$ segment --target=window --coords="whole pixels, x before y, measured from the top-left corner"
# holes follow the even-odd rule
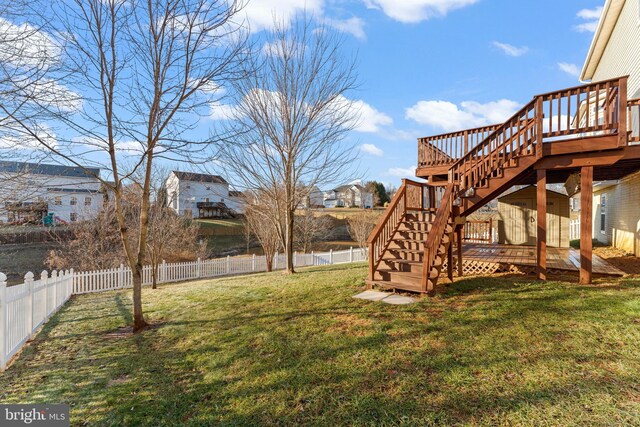
[[[606,231],[606,196],[604,193],[602,196],[601,194],[600,209],[600,232],[604,234]]]
[[[209,203],[210,202],[209,198],[205,198],[202,200],[206,203]]]
[[[62,205],[62,197],[60,196],[56,196],[54,199],[54,205],[58,205],[58,206]]]
[[[73,212],[75,213],[70,213],[70,221],[72,222],[76,222],[77,220],[77,213]]]
[[[91,206],[92,202],[92,201],[91,197],[85,197],[84,204],[86,206]]]
[[[206,187],[206,190],[210,191],[208,190],[212,189],[210,187]]]
[[[77,205],[78,199],[77,201],[77,197],[72,196],[70,199],[70,205],[73,206]]]

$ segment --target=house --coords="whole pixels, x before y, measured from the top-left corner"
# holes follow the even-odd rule
[[[302,189],[303,198],[302,202],[298,206],[299,209],[310,208],[318,208],[325,207],[324,203],[325,195],[317,186],[313,185],[314,186],[307,186]]]
[[[592,253],[592,239],[597,238],[636,253],[640,242],[640,51],[640,0],[607,0],[581,74],[582,85],[536,95],[505,122],[418,138],[416,180],[405,180],[369,238],[369,286],[433,294],[443,272],[453,281],[454,273],[458,275],[516,271],[535,272],[540,280],[546,280],[549,270],[579,271],[580,283],[591,283],[593,274],[622,273]],[[503,243],[485,245],[463,241],[462,234],[470,217],[502,194],[522,184],[529,188],[501,200],[505,216],[511,215],[512,225],[504,224],[504,235]],[[580,208],[580,249],[565,248],[564,225],[569,215],[569,198],[556,196],[548,191],[551,184],[564,185],[572,197],[579,187],[580,199],[572,205]],[[507,245],[509,239],[516,243],[525,243],[534,245]],[[507,239],[507,233],[521,233],[515,238]]]
[[[46,215],[50,215],[58,223],[71,223],[82,220],[92,219],[96,217],[103,205],[103,195],[101,190],[100,169],[96,168],[32,163],[9,161],[0,161],[0,223],[20,223],[25,222],[40,223]]]
[[[342,185],[326,193],[325,192],[323,204],[326,208],[335,207],[348,207],[371,208],[373,205],[373,193],[368,191],[364,186],[356,183]]]
[[[620,75],[628,75],[627,88],[627,99],[640,99],[640,55],[637,50],[640,45],[640,2],[632,0],[607,0],[605,5],[580,77],[582,81],[596,80],[605,80]],[[601,243],[611,245],[628,253],[640,256],[640,175],[635,173],[616,180],[599,182],[594,185],[593,194],[592,229],[593,237]],[[628,126],[632,136],[640,134],[640,105],[629,110]],[[630,144],[638,144],[638,141],[631,141]]]
[[[178,214],[191,218],[217,218],[233,216],[244,211],[241,193],[229,189],[229,184],[222,176],[180,171],[172,171],[166,181],[165,185],[167,193],[167,204]]]

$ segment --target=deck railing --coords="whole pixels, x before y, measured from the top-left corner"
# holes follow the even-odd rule
[[[466,130],[418,139],[418,168],[454,165],[464,159],[473,158],[482,153],[488,155],[494,147],[504,145],[504,153],[517,153],[519,149],[528,148],[524,141],[535,136],[542,142],[595,136],[620,135],[620,145],[627,145],[627,128],[630,132],[629,141],[640,142],[640,133],[637,129],[640,118],[640,100],[626,101],[627,77],[623,77],[560,90],[538,95],[504,124]],[[535,126],[530,126],[533,119]]]
[[[482,127],[427,137],[419,138],[418,143],[418,167],[447,165],[453,163],[477,145],[500,125],[496,124]]]
[[[466,220],[463,230],[462,237],[463,242],[476,243],[493,243],[493,222],[491,218],[487,220]]]
[[[627,116],[628,120],[629,140],[628,138],[629,143],[640,143],[640,97],[639,99],[628,100],[628,114]]]

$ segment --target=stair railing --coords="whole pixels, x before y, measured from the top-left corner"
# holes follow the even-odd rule
[[[627,115],[628,121],[628,128],[629,134],[628,143],[633,144],[640,143],[640,98],[638,99],[633,99],[628,101],[628,111]]]
[[[454,184],[450,182],[446,187],[439,206],[437,209],[434,221],[431,228],[424,241],[423,265],[422,280],[422,290],[430,293],[434,292],[433,281],[430,282],[429,279],[431,268],[434,264],[437,255],[438,249],[443,239],[445,231],[453,206]]]
[[[368,237],[369,253],[369,280],[373,280],[375,271],[380,263],[385,252],[408,211],[424,211],[428,210],[428,196],[426,192],[427,184],[407,179],[403,179],[402,184],[395,194],[384,214]]]

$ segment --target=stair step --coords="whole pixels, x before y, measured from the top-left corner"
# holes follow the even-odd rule
[[[416,280],[422,281],[422,272],[413,272],[401,271],[390,269],[380,269],[380,267],[377,271],[382,274],[392,274],[396,277],[405,278],[409,280]],[[429,279],[438,277],[439,273],[436,268],[432,268],[429,277]]]
[[[422,293],[427,292],[423,290],[421,284],[407,283],[396,281],[371,280],[366,280],[366,285],[377,285],[383,288],[388,289],[395,289],[413,292]]]

